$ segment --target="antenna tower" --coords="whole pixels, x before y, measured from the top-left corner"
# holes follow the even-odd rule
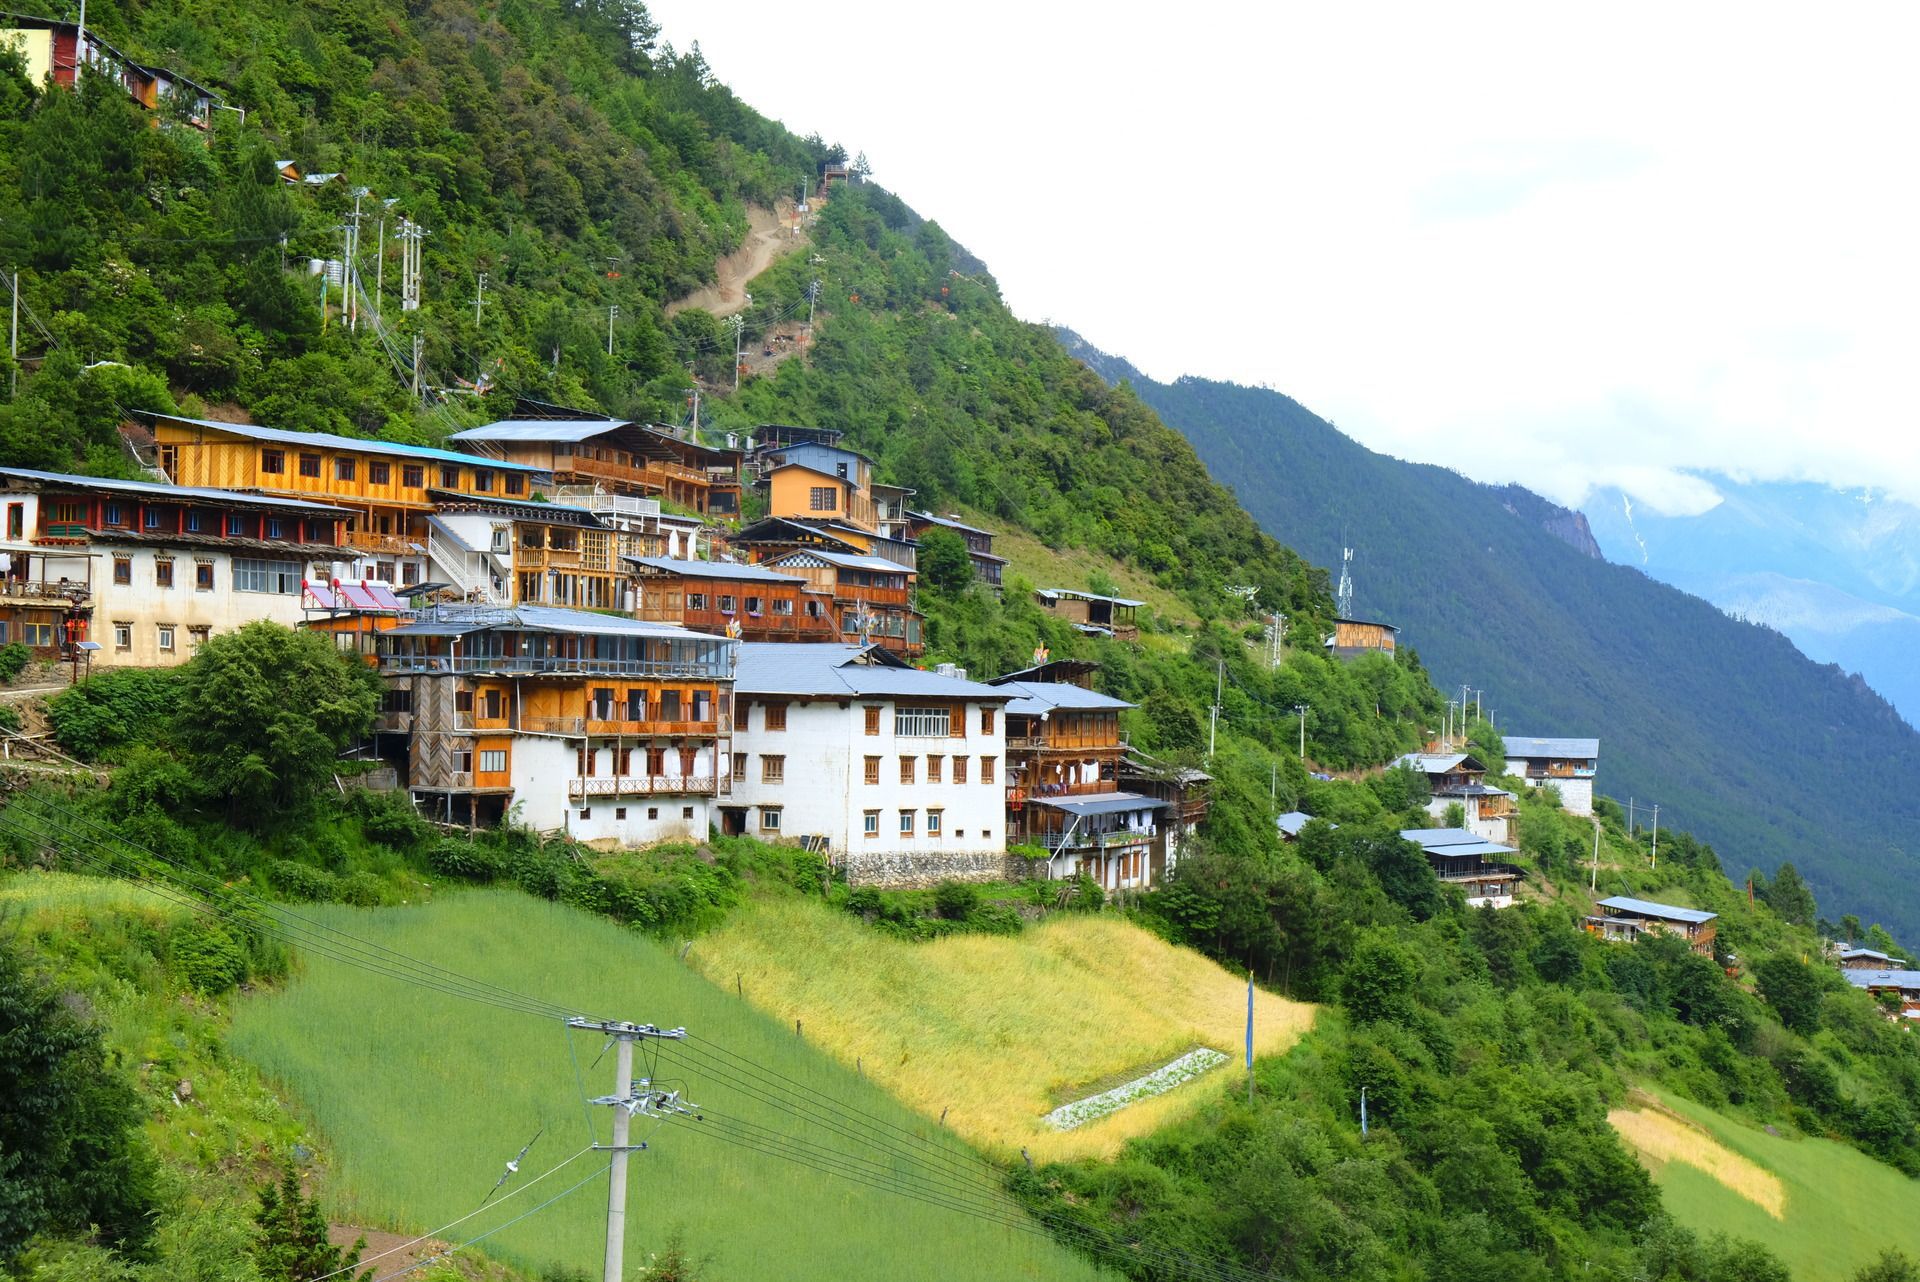
[[[1350,571],[1354,554],[1352,548],[1343,548],[1343,564],[1336,597],[1336,612],[1340,618],[1353,618],[1354,587]]]

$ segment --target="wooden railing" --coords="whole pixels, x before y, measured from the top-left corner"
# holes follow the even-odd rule
[[[343,545],[359,550],[403,556],[411,554],[412,549],[408,540],[402,536],[361,530],[348,530],[343,539]]]
[[[622,776],[602,778],[595,777],[570,779],[568,785],[569,795],[573,798],[658,795],[663,794],[694,795],[714,795],[722,790],[723,781],[709,776]]]
[[[632,720],[617,718],[604,719],[582,716],[525,716],[521,728],[529,732],[578,736],[631,736],[714,737],[720,733],[720,722],[715,717],[703,721],[646,719]]]
[[[56,582],[39,580],[0,579],[0,596],[10,600],[33,600],[77,604],[87,601],[91,594],[90,585],[84,582],[63,579]]]

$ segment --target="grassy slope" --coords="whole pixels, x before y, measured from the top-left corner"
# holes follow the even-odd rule
[[[1070,1132],[1054,1132],[1040,1120],[1053,1106],[1152,1069],[1200,1043],[1239,1057],[1245,1018],[1245,983],[1194,952],[1171,946],[1137,926],[1107,918],[1062,917],[1013,938],[966,936],[915,945],[881,935],[814,902],[759,903],[695,945],[691,961],[723,987],[740,980],[749,999],[785,1021],[799,1017],[808,1033],[930,1117],[950,1108],[949,1124],[968,1139],[1007,1154],[1024,1145],[1038,1161],[1114,1154],[1123,1142],[1180,1115],[1241,1074],[1228,1069]],[[1261,992],[1256,1016],[1257,1046],[1263,1054],[1283,1052],[1310,1027],[1314,1008]]]
[[[1786,1188],[1785,1216],[1779,1220],[1691,1163],[1651,1163],[1666,1206],[1677,1220],[1702,1233],[1720,1232],[1757,1241],[1778,1254],[1801,1282],[1840,1282],[1892,1246],[1920,1258],[1920,1185],[1853,1149],[1825,1140],[1770,1135],[1673,1095],[1661,1095],[1658,1104],[1710,1133],[1722,1146],[1777,1175]]]
[[[540,1126],[548,1128],[525,1168],[542,1171],[586,1142],[581,1099],[563,1030],[316,960],[284,994],[244,1003],[236,1018],[234,1044],[302,1100],[338,1155],[337,1208],[360,1223],[424,1230],[472,1210],[507,1160]],[[637,1134],[653,1144],[633,1165],[630,1262],[678,1229],[709,1279],[944,1278],[961,1258],[974,1278],[1092,1277],[1092,1270],[1048,1241],[845,1182],[725,1145],[710,1135],[676,1128],[651,1133],[643,1121]],[[312,909],[333,924],[452,969],[591,1010],[690,1030],[832,1099],[936,1136],[934,1128],[768,1019],[680,966],[670,950],[586,914],[507,892],[474,892],[417,910]],[[597,1182],[489,1241],[490,1252],[525,1266],[553,1262],[598,1270],[605,1183]],[[687,1071],[688,1097],[720,1112],[787,1132],[794,1124],[721,1081]],[[567,1185],[592,1159],[584,1159],[508,1208],[516,1211]],[[609,1089],[610,1059],[591,1070],[587,1094]],[[601,1053],[599,1043],[585,1038],[577,1046],[583,1070]],[[607,1118],[594,1120],[604,1142]]]

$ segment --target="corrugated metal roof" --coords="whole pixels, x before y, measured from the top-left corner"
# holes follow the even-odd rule
[[[1296,810],[1277,816],[1276,825],[1282,833],[1289,837],[1297,837],[1307,824],[1312,821],[1315,817]],[[1330,828],[1338,828],[1339,824],[1327,821]]]
[[[1504,736],[1507,757],[1512,760],[1531,759],[1597,759],[1599,755],[1599,739],[1592,738],[1518,737]]]
[[[609,528],[596,513],[586,508],[537,500],[505,497],[488,494],[472,494],[428,486],[428,494],[433,501],[447,507],[456,506],[510,511],[532,517],[552,516],[556,522],[571,522],[589,528]]]
[[[123,480],[14,468],[0,468],[0,476],[8,476],[49,484],[89,488],[174,499],[188,498],[208,501],[255,505],[335,516],[351,516],[350,510],[326,502],[257,494],[249,491],[177,486],[163,483]]]
[[[603,419],[599,420],[503,420],[453,434],[447,439],[455,441],[579,442],[631,424],[624,420]]]
[[[907,514],[909,518],[926,522],[930,524],[951,529],[993,537],[994,532],[967,524],[950,517],[942,517],[932,513],[909,510]]]
[[[471,465],[483,465],[489,468],[535,473],[544,471],[535,467],[485,458],[467,453],[367,438],[351,437],[327,433],[305,432],[190,418],[178,415],[140,411],[149,418],[187,424],[252,439],[284,444],[392,455]]]
[[[1622,896],[1616,896],[1598,901],[1598,907],[1616,909],[1625,914],[1698,924],[1715,919],[1718,914]]]
[[[1835,954],[1842,960],[1848,960],[1858,958],[1870,958],[1888,962],[1896,960],[1892,955],[1876,950],[1864,948],[1848,948],[1839,950]]]
[[[1031,804],[1047,807],[1082,817],[1090,817],[1107,814],[1151,809],[1158,810],[1167,808],[1169,803],[1131,793],[1114,793],[1078,798],[1031,798]]]
[[[742,695],[769,694],[890,697],[937,697],[1003,702],[1013,697],[1003,689],[943,676],[938,673],[898,666],[890,660],[883,660],[884,667],[857,661],[880,649],[876,646],[818,643],[753,642],[739,645],[735,687]]]
[[[633,564],[671,573],[692,577],[773,583],[787,585],[803,584],[807,581],[798,576],[773,572],[760,565],[731,562],[706,561],[660,557],[626,557],[621,558]]]
[[[1337,617],[1333,620],[1336,624],[1343,623],[1374,627],[1380,627],[1396,633],[1399,629],[1394,625],[1379,621],[1344,617]]]
[[[1480,842],[1485,839],[1467,830],[1458,828],[1420,828],[1400,830],[1399,835],[1402,839],[1411,841],[1430,849],[1450,845],[1470,844]]]
[[[486,630],[531,630],[584,635],[630,636],[650,639],[683,640],[724,645],[735,644],[715,635],[632,618],[558,607],[523,605],[515,607],[453,607],[390,630],[393,635],[457,635]]]
[[[1905,990],[1920,989],[1920,970],[1846,970],[1841,972],[1852,985],[1860,988],[1881,987],[1893,987]]]
[[[1014,697],[1006,710],[1009,715],[1041,716],[1057,709],[1115,711],[1137,706],[1123,700],[1071,684],[1000,681],[994,684]]]
[[[1406,753],[1390,763],[1390,767],[1407,767],[1422,773],[1431,775],[1449,773],[1462,763],[1471,759],[1467,753],[1420,753]],[[1476,761],[1473,768],[1480,768]]]
[[[1518,853],[1515,849],[1495,842],[1481,840],[1474,843],[1425,848],[1425,853],[1432,857],[1442,859],[1510,855]]]

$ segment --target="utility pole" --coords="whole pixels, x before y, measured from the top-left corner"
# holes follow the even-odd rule
[[[488,280],[488,274],[485,270],[477,273],[476,293],[474,301],[475,311],[475,324],[477,330],[481,321],[481,310],[485,302],[484,293]]]
[[[1218,659],[1217,664],[1216,689],[1216,698],[1210,710],[1209,747],[1209,757],[1212,757],[1215,751],[1218,718],[1221,710],[1221,700],[1223,693],[1224,669],[1224,659]]]
[[[607,352],[610,358],[613,354],[614,342],[614,323],[619,313],[619,304],[610,304],[609,311],[607,345]]]
[[[1629,809],[1629,836],[1631,836],[1637,831],[1635,821],[1635,804],[1634,799],[1630,794]]]
[[[646,1143],[630,1144],[631,1122],[636,1113],[658,1118],[673,1115],[698,1116],[696,1107],[679,1099],[679,1092],[656,1091],[648,1078],[637,1082],[633,1078],[633,1044],[642,1039],[685,1040],[686,1029],[661,1030],[653,1026],[616,1021],[595,1021],[577,1017],[567,1020],[569,1028],[605,1033],[616,1049],[615,1093],[591,1102],[613,1108],[612,1144],[593,1146],[610,1152],[609,1195],[603,1277],[606,1282],[623,1282],[624,1268],[627,1169],[630,1152],[646,1149]]]
[[[375,314],[377,323],[383,320],[384,303],[383,292],[384,252],[384,235],[387,213],[397,201],[397,197],[383,199],[378,227],[377,240]]]
[[[86,0],[80,0],[76,37],[72,83],[75,89],[79,88],[81,66],[83,62],[86,42]]]
[[[1590,881],[1590,892],[1597,890],[1597,872],[1601,830],[1600,821],[1596,816],[1593,820],[1594,834],[1594,843]]]
[[[363,197],[370,193],[368,188],[361,186],[353,189],[354,204],[347,236],[347,247],[343,268],[343,283],[350,330],[357,332],[357,322],[359,313],[356,264],[362,215],[361,204]]]
[[[816,277],[810,283],[807,290],[807,295],[809,303],[809,315],[806,332],[806,343],[809,348],[812,342],[816,303],[822,289],[822,282]]]
[[[1653,809],[1651,857],[1650,866],[1657,869],[1658,825],[1659,805],[1655,803]]]
[[[10,401],[17,395],[18,367],[18,356],[19,270],[17,265],[11,275],[11,314],[9,347],[11,366]]]
[[[423,344],[423,335],[415,334],[412,340],[412,394],[416,397],[421,396],[421,363]]]
[[[1299,736],[1299,757],[1304,763],[1304,730],[1306,713],[1311,709],[1309,704],[1294,705],[1293,710],[1297,713],[1300,719]]]

